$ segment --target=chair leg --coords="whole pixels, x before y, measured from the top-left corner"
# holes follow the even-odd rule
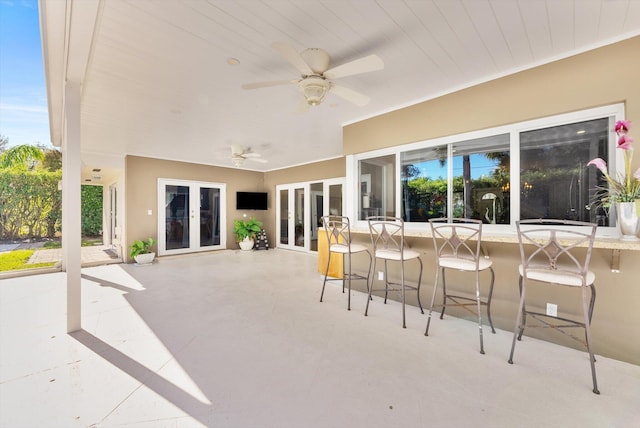
[[[586,342],[587,348],[589,355],[592,377],[593,387],[593,393],[600,394],[597,384],[595,365],[595,359],[591,345],[591,329],[590,331],[591,313],[593,308],[594,298],[595,295],[593,293],[592,295],[590,304],[588,309],[587,304],[586,287],[582,287],[582,294],[583,310],[585,326],[586,336]]]
[[[432,295],[430,309],[429,308],[427,323],[425,331],[425,336],[428,336],[431,318],[434,306],[435,299],[439,281],[439,277],[440,269],[436,267],[436,276],[433,290]]]
[[[520,309],[521,313],[521,324],[519,329],[519,333],[517,339],[520,341],[522,338],[526,323],[526,303],[523,301]],[[519,289],[522,296],[523,293],[523,277],[519,277]]]
[[[368,312],[369,302],[372,300],[371,295],[373,288],[373,280],[376,264],[376,259],[374,256],[371,270],[371,274],[367,282],[368,292],[367,304],[366,304],[364,316],[368,316]]]
[[[424,314],[424,311],[421,302],[420,293],[421,281],[423,270],[423,263],[422,261],[419,257],[417,260],[419,261],[420,265],[420,269],[418,281],[417,290],[417,299],[422,314]]]
[[[401,261],[401,283],[402,305],[402,314],[403,328],[406,328],[405,305],[405,284],[404,265],[404,261]]]
[[[486,305],[487,307],[487,317],[493,334],[497,333],[496,332],[493,324],[492,321],[490,308],[491,308],[492,295],[493,291],[495,275],[494,271],[492,267],[490,267],[491,280],[489,292]]]
[[[367,282],[366,280],[367,288],[368,293],[370,290],[370,282],[369,284],[370,278],[374,277],[373,276],[373,269],[372,271],[373,265],[373,258],[370,252],[367,251],[367,254],[370,260],[369,263],[369,268],[367,274]],[[369,300],[373,300],[372,299],[369,292]]]
[[[441,268],[442,278],[443,298],[443,302],[440,317],[440,319],[443,319],[443,316],[445,312],[447,296],[446,287],[445,268]]]
[[[328,258],[325,272],[323,284],[320,298],[320,302],[324,301],[323,300],[323,296],[327,279],[328,272],[330,264],[331,256],[331,251],[329,251],[328,254]]]
[[[349,253],[348,256],[349,269],[348,272],[348,311],[352,310],[351,309],[350,305],[351,301],[351,283],[352,279],[351,275],[352,271],[351,264],[351,253]],[[344,291],[344,278],[345,274],[343,273],[343,293]],[[344,272],[344,258],[345,258],[343,253],[343,270]]]
[[[512,341],[512,345],[508,362],[509,364],[513,364],[513,358],[516,340],[520,340],[521,335],[524,328],[520,326],[523,321],[524,312],[525,292],[525,288],[523,282],[523,278],[521,277],[519,282],[520,288],[520,301],[515,325],[514,329],[514,333]],[[520,329],[520,334],[517,333]]]
[[[483,331],[482,324],[481,305],[480,294],[479,275],[479,271],[476,271],[476,294],[477,312],[479,329],[480,349],[480,354],[485,354],[483,344]]]
[[[384,277],[385,285],[385,293],[384,304],[388,303],[387,302],[388,292],[388,275],[387,264],[387,260],[385,260],[384,263],[384,273],[385,279]]]

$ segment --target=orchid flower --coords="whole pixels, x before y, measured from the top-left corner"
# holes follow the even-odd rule
[[[608,183],[608,187],[599,187],[597,194],[600,203],[607,205],[618,202],[632,202],[640,197],[640,168],[632,173],[631,166],[632,162],[633,150],[632,144],[634,140],[626,134],[631,127],[631,121],[627,120],[621,120],[616,122],[614,129],[618,137],[617,148],[624,150],[624,174],[621,174],[617,177],[613,177],[608,174],[606,162],[600,158],[596,158],[590,161],[586,166],[595,166],[601,171]]]
[[[617,148],[624,149],[622,150],[627,150],[631,149],[631,144],[634,140],[630,137],[623,133],[618,139]]]
[[[616,133],[624,133],[628,132],[631,127],[631,121],[629,120],[620,120],[616,122],[614,129]]]

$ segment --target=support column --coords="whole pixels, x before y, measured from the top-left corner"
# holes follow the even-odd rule
[[[73,332],[81,329],[81,169],[80,102],[81,84],[76,82],[67,82],[65,86],[65,131],[62,149],[63,159],[62,178],[62,242],[63,262],[62,267],[66,274],[67,296],[67,332]]]

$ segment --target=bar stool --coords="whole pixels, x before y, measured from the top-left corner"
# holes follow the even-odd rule
[[[519,277],[520,301],[508,363],[512,364],[516,340],[521,340],[525,327],[533,327],[552,328],[585,345],[589,354],[594,394],[599,394],[596,377],[595,358],[593,353],[590,327],[595,301],[595,274],[588,269],[596,233],[597,225],[592,223],[563,220],[536,219],[516,221],[521,259],[519,267]],[[578,319],[527,310],[525,304],[527,287],[532,282],[542,283],[547,285],[544,289],[549,289],[548,285],[557,285],[581,289],[582,319]],[[564,329],[585,328],[585,341],[577,337]],[[539,322],[539,324],[526,325],[527,315]],[[590,299],[586,298],[590,289]],[[578,247],[582,247],[578,255]]]
[[[361,244],[352,243],[350,235],[350,223],[348,217],[340,216],[323,216],[322,221],[327,236],[328,252],[328,257],[320,300],[322,303],[326,282],[342,280],[342,290],[344,294],[345,280],[348,284],[348,310],[350,310],[351,294],[351,280],[366,280],[367,288],[369,285],[369,280],[371,269],[372,256],[367,247]],[[369,257],[369,269],[366,277],[352,272],[352,254],[362,253],[366,252]],[[343,273],[342,278],[328,278],[332,252],[342,256],[343,266]],[[348,271],[346,270],[345,261],[345,255],[348,260]]]
[[[404,222],[401,218],[382,216],[367,217],[374,251],[374,256],[373,267],[370,272],[375,272],[376,260],[379,259],[384,260],[385,294],[384,304],[386,304],[388,293],[390,291],[400,291],[402,298],[402,306],[403,328],[406,328],[405,305],[405,289],[415,290],[417,294],[417,299],[421,312],[424,314],[420,299],[420,287],[423,268],[423,264],[419,252],[406,248],[404,237]],[[420,271],[417,284],[415,287],[405,283],[405,278],[404,267],[405,261],[418,260],[420,267]],[[387,269],[389,261],[401,262],[400,277],[400,283],[390,282]],[[369,294],[365,311],[367,317],[369,304],[373,287],[372,275],[369,287]]]
[[[489,323],[492,333],[495,333],[490,310],[495,276],[491,260],[481,255],[482,221],[471,219],[455,219],[440,218],[429,220],[431,228],[437,263],[435,283],[425,332],[425,336],[428,336],[431,318],[434,307],[441,306],[440,320],[444,315],[447,306],[459,306],[473,313],[469,306],[475,306],[479,325],[480,353],[484,355],[482,316],[481,307],[485,305]],[[473,273],[475,278],[474,299],[468,295],[452,294],[446,290],[445,269],[452,269],[460,271]],[[491,277],[488,295],[485,301],[481,299],[480,288],[480,272],[489,270]],[[440,274],[442,279],[443,301],[441,305],[434,305]]]

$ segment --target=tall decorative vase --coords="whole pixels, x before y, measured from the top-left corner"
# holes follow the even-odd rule
[[[621,240],[640,240],[637,235],[640,231],[640,220],[636,211],[636,202],[619,202],[617,205],[617,214],[618,224],[622,235]]]

